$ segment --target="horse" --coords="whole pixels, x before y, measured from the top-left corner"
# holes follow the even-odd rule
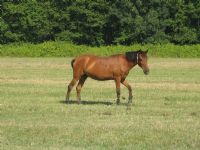
[[[76,87],[77,95],[77,99],[78,105],[81,101],[81,90],[87,78],[89,77],[96,80],[102,81],[109,80],[113,80],[115,81],[116,89],[117,99],[116,103],[119,104],[120,102],[120,83],[122,83],[128,89],[129,93],[128,104],[132,103],[133,96],[132,93],[132,89],[129,83],[127,82],[126,77],[128,76],[129,72],[134,66],[138,65],[143,71],[145,75],[149,74],[149,69],[147,61],[148,59],[148,55],[147,57],[148,50],[144,51],[140,50],[136,51],[131,51],[127,52],[124,54],[119,54],[113,55],[106,57],[102,57],[91,55],[84,55],[77,57],[71,61],[71,65],[73,70],[73,78],[69,84],[66,96],[66,103],[69,103],[70,93],[75,84],[79,81]]]

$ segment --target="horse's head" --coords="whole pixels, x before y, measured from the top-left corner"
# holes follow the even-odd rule
[[[148,59],[147,55],[148,51],[149,50],[144,51],[140,50],[136,51],[125,52],[127,53],[125,54],[127,59],[132,62],[134,62],[134,63],[139,65],[143,70],[143,72],[147,75],[149,73],[149,69],[147,61]]]
[[[147,59],[148,61],[148,55],[147,57],[148,50],[144,51],[139,50],[137,53],[137,64],[142,68],[145,75],[148,75],[149,73],[149,69]]]

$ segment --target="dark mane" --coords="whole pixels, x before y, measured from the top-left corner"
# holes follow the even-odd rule
[[[125,53],[125,55],[127,59],[127,60],[135,62],[137,62],[137,54],[140,50],[136,51],[130,51]]]

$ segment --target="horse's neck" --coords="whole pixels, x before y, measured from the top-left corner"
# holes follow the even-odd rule
[[[129,71],[138,64],[134,63],[136,62],[128,61],[128,69]]]
[[[124,64],[123,68],[128,72],[135,66],[138,64],[133,61],[129,60],[128,60],[126,56],[124,55],[120,55],[120,56],[124,62],[125,63],[121,63]]]
[[[125,54],[124,57],[127,63],[127,68],[129,72],[133,67],[137,65],[137,60],[134,60],[138,58],[135,57],[134,59],[132,58],[128,58]]]

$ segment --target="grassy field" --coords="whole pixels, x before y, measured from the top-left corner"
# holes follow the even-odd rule
[[[115,86],[113,81],[101,82],[88,79],[82,91],[83,104],[78,105],[74,103],[67,105],[63,103],[66,92],[66,87],[72,76],[72,71],[69,58],[0,58],[0,149],[13,149],[18,150],[37,149],[92,149],[90,150],[99,149],[153,149],[200,149],[200,59],[151,58],[149,63],[151,71],[149,76],[145,76],[140,68],[136,67],[129,74],[128,79],[134,90],[134,104],[131,110],[126,109],[127,100],[121,100],[122,104],[118,106],[115,103],[116,96],[115,91]],[[128,98],[128,91],[122,85],[122,96]],[[71,97],[73,101],[76,99],[76,94],[74,89]]]

